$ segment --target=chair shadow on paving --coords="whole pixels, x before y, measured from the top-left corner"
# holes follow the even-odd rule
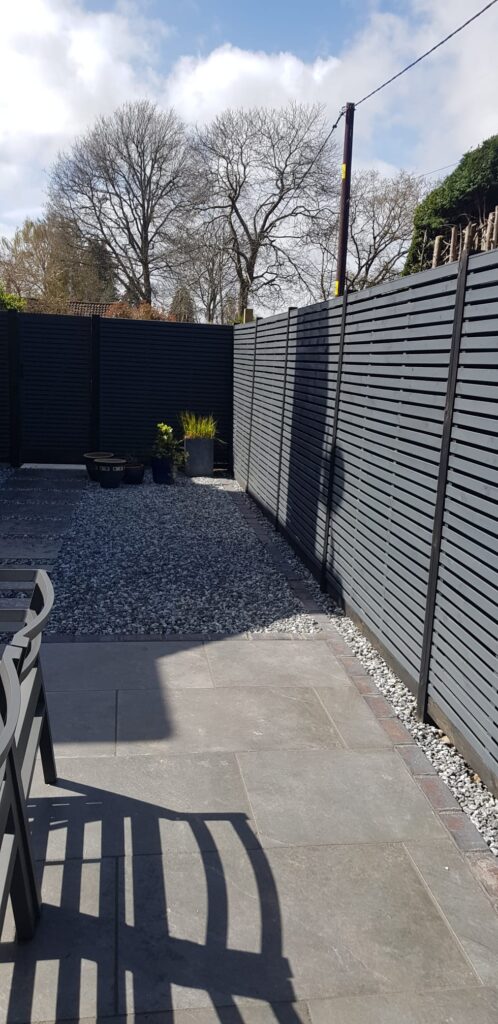
[[[36,938],[26,945],[10,941],[0,943],[0,964],[13,966],[5,1020],[14,1022],[38,1020],[43,1009],[35,1007],[35,990],[42,977],[48,985],[53,1021],[86,1017],[81,1001],[82,995],[88,1006],[88,985],[93,989],[94,1018],[120,1014],[158,1010],[174,1021],[172,987],[189,989],[185,1007],[211,1006],[216,1019],[225,1024],[245,1024],[245,1005],[236,1004],[235,999],[257,1000],[270,1005],[275,1021],[285,1024],[303,1024],[295,1006],[291,966],[282,951],[282,926],[278,893],[270,864],[244,813],[183,813],[61,779],[64,796],[29,800],[28,808],[38,846],[37,855],[47,848],[51,832],[67,831],[64,846],[72,852],[65,859],[48,861],[43,871],[57,874],[54,886],[49,885]],[[231,830],[246,880],[244,886],[258,897],[251,902],[250,945],[259,946],[258,952],[228,946],[232,925],[223,854],[214,841],[211,827],[221,824]],[[187,939],[174,933],[185,926],[184,915],[175,912],[175,881],[168,876],[173,855],[161,848],[160,822],[177,823],[191,831],[197,872],[202,872],[204,897],[197,902],[198,888],[193,884],[194,897],[186,916]],[[101,851],[109,841],[118,857],[84,857],[84,830],[94,826],[101,830]],[[150,856],[129,856],[145,828]],[[188,904],[192,882],[183,869],[178,879]],[[94,889],[89,896],[87,873],[94,872]],[[173,904],[171,928],[167,919]]]

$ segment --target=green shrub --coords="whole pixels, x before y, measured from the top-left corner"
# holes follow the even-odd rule
[[[173,427],[161,422],[156,425],[156,437],[153,446],[153,455],[158,458],[170,458],[178,466],[184,464],[184,455],[181,446],[181,441],[176,440],[174,436]]]
[[[184,437],[187,438],[204,438],[213,439],[216,437],[217,427],[216,421],[212,415],[202,416],[186,411],[180,414],[180,420]]]
[[[11,293],[7,293],[2,285],[0,283],[0,310],[15,310],[21,312],[25,310],[26,304],[24,300],[18,296]]]

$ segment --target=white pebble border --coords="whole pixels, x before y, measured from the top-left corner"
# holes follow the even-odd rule
[[[396,714],[432,763],[437,773],[444,781],[485,840],[494,855],[498,857],[498,801],[485,786],[478,775],[470,768],[442,730],[430,725],[419,723],[415,713],[416,702],[410,691],[391,670],[373,646],[349,618],[331,613],[331,618],[337,629],[393,708]]]

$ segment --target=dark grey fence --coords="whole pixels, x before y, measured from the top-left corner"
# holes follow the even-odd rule
[[[460,748],[493,787],[498,788],[498,641],[496,601],[498,578],[498,417],[498,252],[491,252],[340,299],[302,308],[234,329],[234,474],[289,539],[324,586],[339,597],[417,696],[421,715],[428,713],[457,739]]]
[[[55,315],[0,313],[0,458],[18,464],[23,461],[63,463],[79,461],[86,450],[110,449],[120,453],[144,454],[150,449],[156,421],[167,421],[177,428],[179,413],[184,409],[215,416],[224,445],[217,445],[216,462],[227,466],[231,458],[232,416],[232,327]]]

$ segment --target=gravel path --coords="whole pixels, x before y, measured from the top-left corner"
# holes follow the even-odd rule
[[[71,634],[238,634],[249,631],[309,633],[315,629],[313,619],[303,613],[297,599],[250,528],[239,513],[229,492],[239,488],[231,481],[200,479],[192,482],[180,477],[175,487],[153,485],[148,481],[139,487],[124,487],[112,492],[94,486],[84,492],[52,573],[56,598],[48,632]]]

